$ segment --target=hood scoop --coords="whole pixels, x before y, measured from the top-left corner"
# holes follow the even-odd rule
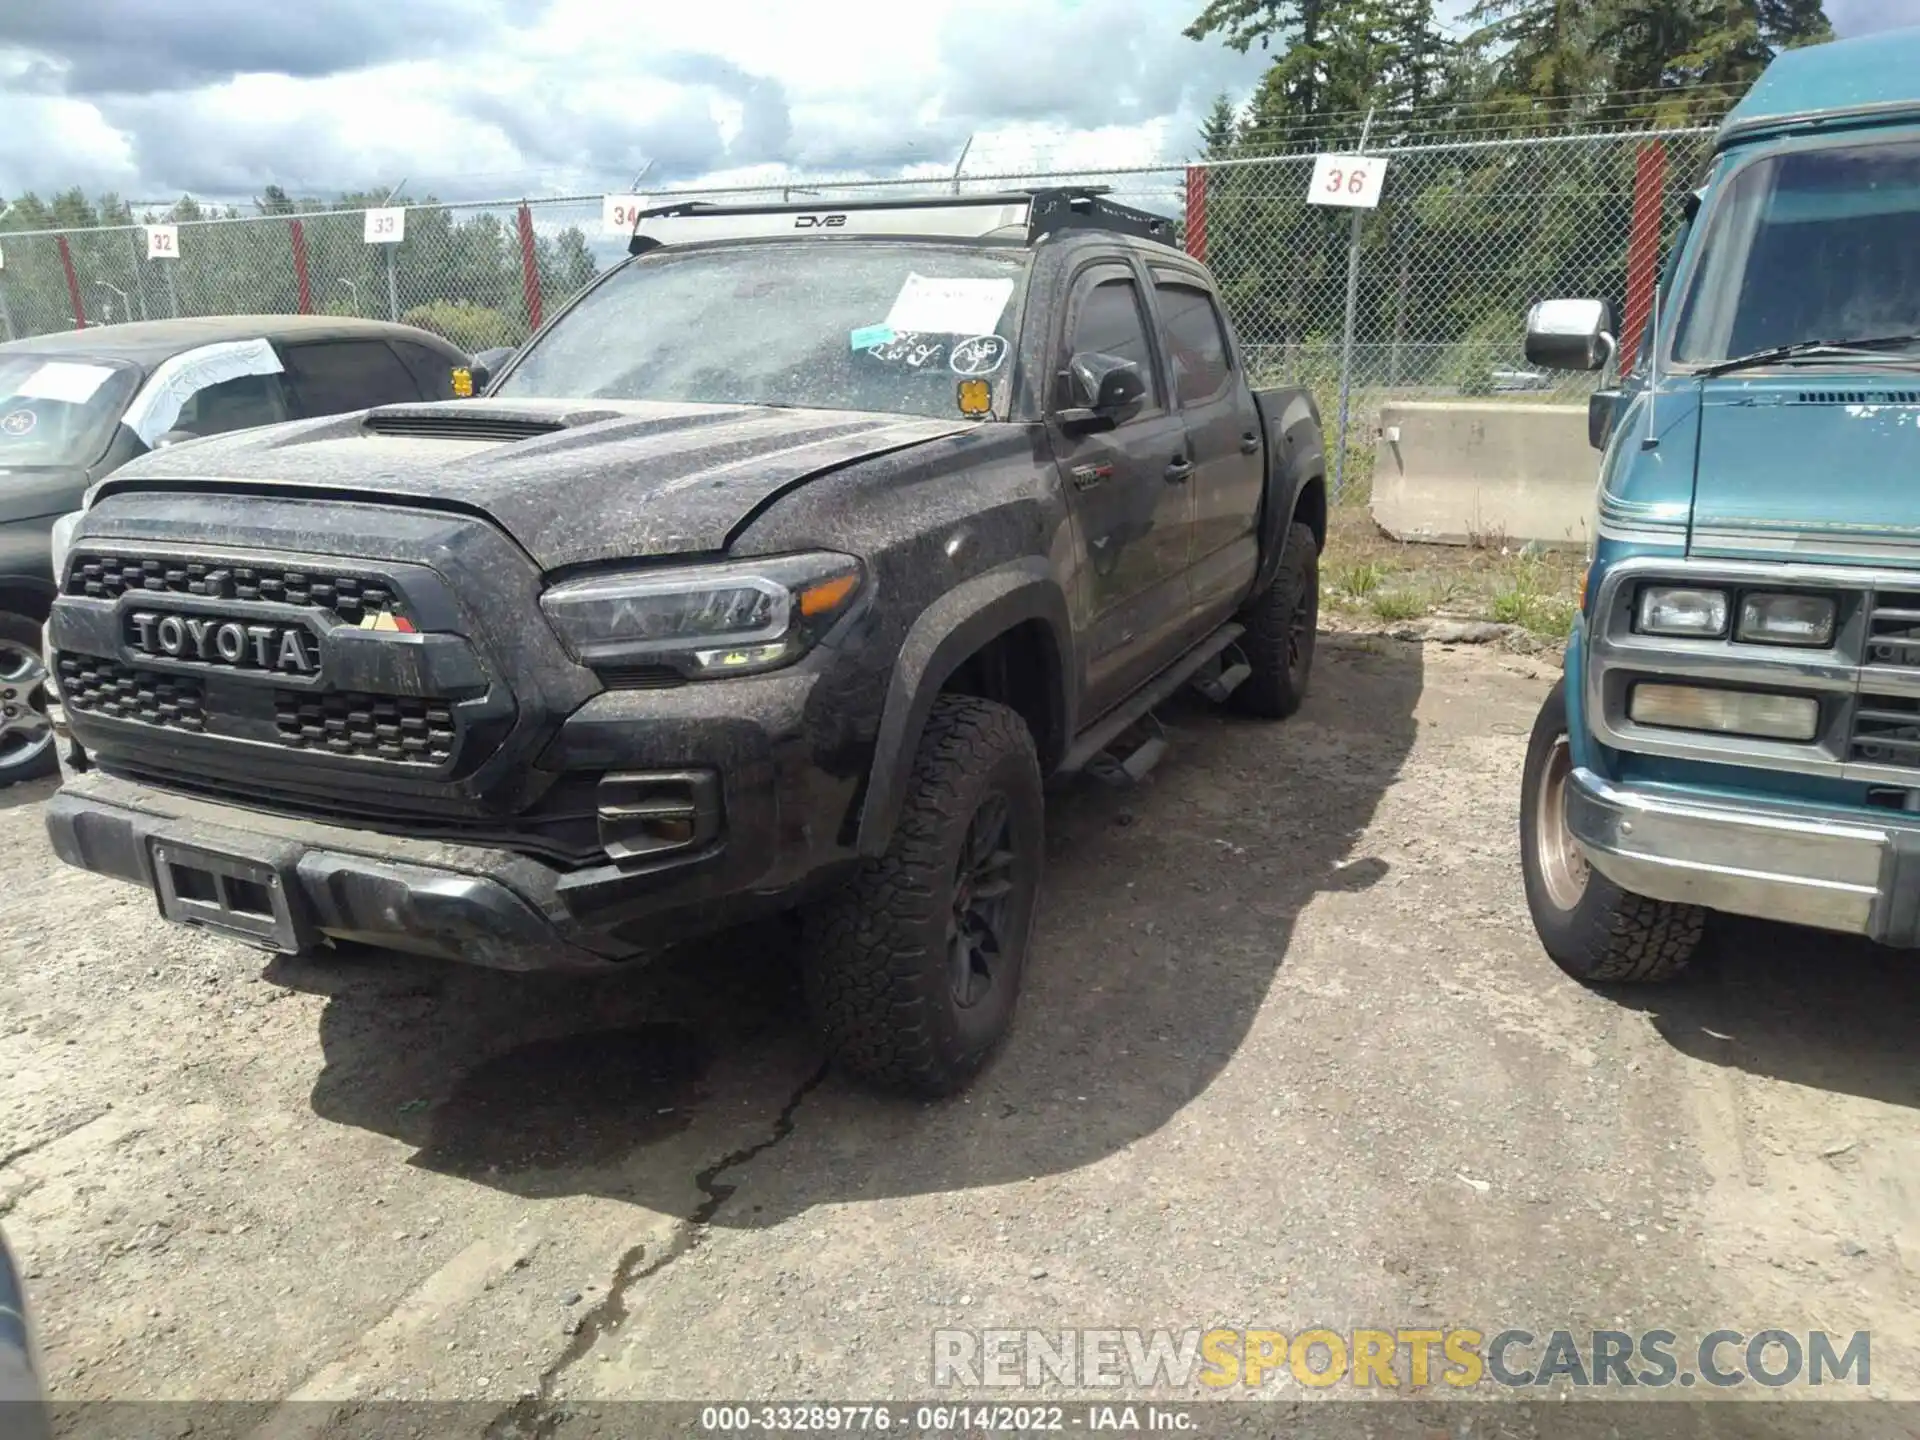
[[[1920,391],[1906,390],[1868,391],[1854,390],[1824,390],[1820,391],[1800,391],[1791,403],[1802,405],[1907,405],[1920,403]]]
[[[376,409],[366,416],[362,425],[367,432],[380,436],[509,443],[560,432],[568,427],[562,419],[494,413],[485,411]]]

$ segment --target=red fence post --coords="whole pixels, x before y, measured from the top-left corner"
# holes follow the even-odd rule
[[[63,235],[57,237],[57,248],[63,267],[68,288],[73,316],[77,328],[84,329],[87,324],[83,300],[67,237]]]
[[[518,226],[523,276],[523,288],[530,332],[539,329],[543,321],[543,306],[534,230],[529,206],[524,201],[518,212]]]
[[[1185,245],[1187,252],[1198,260],[1205,261],[1207,253],[1207,192],[1208,166],[1190,165],[1186,169]]]
[[[1642,146],[1636,157],[1633,210],[1630,231],[1627,274],[1626,315],[1620,339],[1620,352],[1623,370],[1631,366],[1654,303],[1660,265],[1659,251],[1665,195],[1666,153],[1664,143],[1656,139]]]
[[[298,293],[298,312],[303,315],[312,313],[311,295],[307,253],[302,223],[298,218],[288,220],[292,254]]]

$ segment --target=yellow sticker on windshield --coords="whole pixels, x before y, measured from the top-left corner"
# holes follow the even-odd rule
[[[972,418],[989,415],[992,407],[990,383],[983,379],[967,379],[961,381],[957,388],[957,405],[962,415]]]

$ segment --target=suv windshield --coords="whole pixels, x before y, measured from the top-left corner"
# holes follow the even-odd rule
[[[1756,161],[1738,173],[1719,198],[1676,333],[1672,357],[1683,364],[1709,364],[1783,345],[1909,335],[1920,329],[1920,142],[1906,141],[1784,153]]]
[[[137,386],[139,371],[123,362],[11,353],[0,355],[0,470],[87,465],[100,457],[111,443],[119,418]]]
[[[613,273],[558,322],[505,377],[497,394],[517,398],[596,398],[786,406],[957,418],[979,411],[977,383],[962,403],[962,382],[984,380],[991,386],[991,412],[1004,415],[1011,355],[1029,258],[1025,252],[923,244],[832,240],[797,244],[753,244],[646,256]]]

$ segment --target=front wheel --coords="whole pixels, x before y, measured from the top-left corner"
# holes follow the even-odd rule
[[[54,733],[48,712],[47,667],[42,657],[40,626],[27,617],[13,612],[0,612],[0,788],[54,774],[59,770]]]
[[[1031,734],[1019,716],[1003,705],[971,697],[944,694],[936,701],[920,740],[912,776],[892,842],[883,855],[865,862],[847,885],[802,913],[803,976],[808,1001],[837,1064],[884,1088],[926,1096],[950,1095],[964,1086],[1009,1031],[1019,993],[1041,878],[1043,831],[1041,778]]]
[[[1592,868],[1567,825],[1567,799],[1573,771],[1563,690],[1557,685],[1542,707],[1530,737],[1521,795],[1520,837],[1525,894],[1536,930],[1551,959],[1570,976],[1587,984],[1668,981],[1685,971],[1704,934],[1705,912],[1697,906],[1657,900],[1623,889]]]

